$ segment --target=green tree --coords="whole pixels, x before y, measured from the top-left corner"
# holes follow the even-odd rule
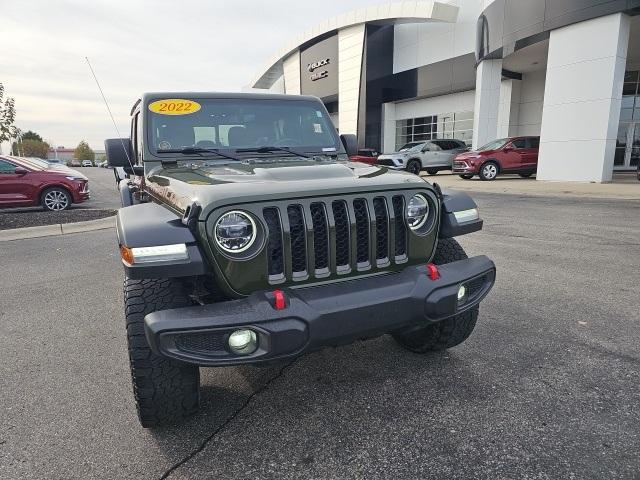
[[[18,136],[19,130],[14,124],[16,112],[15,109],[15,102],[13,98],[8,98],[4,99],[4,86],[0,82],[0,145],[4,142],[10,141]]]
[[[92,162],[95,158],[95,154],[86,141],[83,140],[79,143],[74,152],[74,158],[81,161],[84,160],[91,160]]]
[[[13,143],[11,151],[14,156],[37,157],[46,159],[47,157],[50,146],[48,142],[43,141],[42,137],[38,134],[30,130],[23,134],[19,134],[17,140]]]
[[[25,140],[23,136],[18,142],[14,142],[12,146],[12,154],[17,156],[32,157],[36,157],[46,159],[48,155],[49,145],[47,142],[30,139]]]
[[[37,133],[30,130],[19,136],[23,140],[21,141],[30,140],[35,140],[40,142],[44,142],[43,138],[38,134]]]

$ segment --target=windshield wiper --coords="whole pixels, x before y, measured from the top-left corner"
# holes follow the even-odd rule
[[[193,154],[204,156],[201,154],[208,153],[212,153],[225,158],[237,161],[241,160],[237,157],[221,152],[217,149],[212,148],[190,147],[185,147],[180,149],[167,149],[159,150],[158,153],[179,153],[188,155]]]
[[[268,146],[259,146],[261,147],[250,148],[246,148],[236,149],[236,153],[246,153],[250,152],[261,153],[267,153],[281,151],[287,152],[291,154],[306,158],[310,158],[310,155],[305,154],[292,149],[288,147]]]

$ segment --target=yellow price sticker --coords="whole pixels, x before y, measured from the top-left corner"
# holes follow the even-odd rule
[[[201,109],[201,105],[195,101],[184,99],[164,99],[155,101],[149,104],[149,111],[163,115],[185,115],[195,113]]]

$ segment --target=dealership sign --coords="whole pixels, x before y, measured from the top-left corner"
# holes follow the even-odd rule
[[[328,77],[329,73],[327,69],[314,73],[314,71],[322,67],[324,67],[330,64],[330,60],[331,59],[327,58],[322,60],[307,64],[307,70],[313,74],[309,77],[311,81],[316,81]]]

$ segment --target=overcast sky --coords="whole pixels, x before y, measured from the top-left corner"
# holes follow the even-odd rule
[[[84,58],[89,57],[109,101],[121,132],[126,136],[130,106],[143,91],[240,91],[265,66],[267,61],[297,35],[326,19],[347,11],[384,2],[380,0],[226,0],[0,0],[0,81],[5,87],[5,94],[16,99],[17,126],[24,131],[33,130],[58,146],[74,147],[84,138],[94,149],[103,149],[103,139],[117,136]]]

